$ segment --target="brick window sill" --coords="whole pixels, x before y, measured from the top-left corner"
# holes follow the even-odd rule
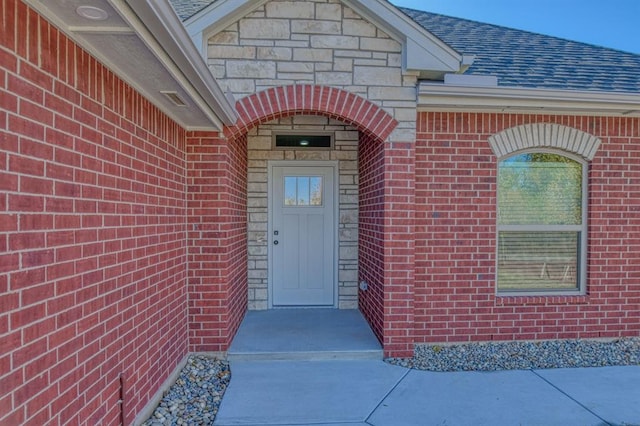
[[[552,305],[570,305],[589,304],[589,295],[552,295],[542,296],[538,295],[534,296],[515,296],[511,295],[507,296],[503,296],[497,295],[495,301],[496,306],[532,305],[543,305],[547,306]]]

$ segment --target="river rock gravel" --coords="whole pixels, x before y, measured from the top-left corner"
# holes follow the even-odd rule
[[[142,423],[143,426],[187,425],[191,426],[212,424],[217,414],[222,397],[229,383],[231,376],[228,361],[202,355],[192,355],[188,359],[177,380],[169,389],[149,419]]]
[[[415,369],[445,372],[450,371],[487,371],[521,369],[536,369],[635,365],[640,365],[640,338],[625,338],[612,341],[584,340],[562,340],[527,342],[498,342],[449,345],[417,345],[412,358],[386,358],[387,363]]]

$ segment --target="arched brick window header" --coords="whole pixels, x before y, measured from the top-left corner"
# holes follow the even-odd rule
[[[322,115],[348,123],[364,133],[378,140],[385,141],[398,124],[393,117],[377,105],[355,94],[334,87],[310,85],[291,85],[268,89],[243,98],[235,102],[239,117],[235,126],[228,127],[225,131],[226,137],[233,138],[245,133],[250,129],[261,123],[288,116],[301,114],[314,115]]]
[[[560,149],[580,156],[589,161],[593,159],[601,142],[599,138],[582,131],[562,125],[546,123],[536,123],[523,125],[507,129],[489,138],[489,143],[496,156],[501,158],[518,151],[526,149],[547,147]]]

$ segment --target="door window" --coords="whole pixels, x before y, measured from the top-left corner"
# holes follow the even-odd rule
[[[322,206],[322,188],[323,184],[321,176],[285,176],[284,181],[284,206]]]

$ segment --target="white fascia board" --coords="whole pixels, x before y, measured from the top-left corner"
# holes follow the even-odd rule
[[[461,111],[524,112],[559,114],[597,115],[640,116],[640,94],[636,93],[601,92],[543,89],[496,87],[481,87],[459,86],[420,82],[418,93],[418,109],[425,111]]]
[[[143,41],[147,45],[199,107],[220,129],[225,125],[233,125],[237,119],[237,112],[210,72],[206,64],[196,49],[168,0],[109,0],[113,6],[129,23]]]
[[[214,29],[221,30],[245,16],[253,10],[265,4],[269,0],[218,0],[208,6],[193,16],[184,21],[183,25],[194,44],[200,51],[202,57],[207,59],[207,39],[214,33]]]
[[[417,71],[460,72],[463,60],[462,55],[438,38],[420,26],[399,10],[389,2],[384,0],[343,0],[344,4],[351,8],[365,18],[384,30],[392,37],[403,44],[405,49],[404,56],[406,70]]]

